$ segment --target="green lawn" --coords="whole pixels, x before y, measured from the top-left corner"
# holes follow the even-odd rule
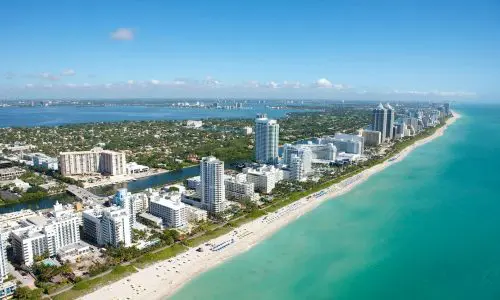
[[[214,230],[208,231],[201,236],[191,239],[187,240],[187,244],[191,247],[195,247],[208,241],[215,238],[223,235],[235,229],[229,226],[224,226],[218,228]]]
[[[71,290],[62,293],[52,297],[52,299],[57,300],[66,300],[75,299],[84,295],[90,293],[98,288],[116,281],[136,272],[137,272],[136,268],[131,265],[126,266],[118,266],[113,269],[110,273],[103,276],[92,279],[84,280],[75,284]]]
[[[170,247],[161,250],[157,252],[147,253],[138,258],[133,264],[139,268],[144,268],[156,262],[165,260],[175,256],[187,250],[187,247],[180,244],[175,244]]]

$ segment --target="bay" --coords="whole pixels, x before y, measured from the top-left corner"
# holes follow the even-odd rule
[[[256,103],[251,107],[240,109],[213,109],[191,108],[183,108],[164,106],[142,106],[138,105],[130,106],[124,105],[102,106],[45,106],[25,107],[0,107],[0,127],[14,127],[53,126],[67,124],[102,122],[132,121],[153,120],[185,120],[192,119],[197,120],[211,118],[254,118],[257,113],[267,113],[270,118],[280,118],[291,112],[304,111],[300,109],[274,109],[261,104]]]

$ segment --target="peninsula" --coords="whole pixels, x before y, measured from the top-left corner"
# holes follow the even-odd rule
[[[443,135],[448,127],[461,117],[457,112],[453,112],[453,116],[448,119],[444,125],[436,129],[431,135],[415,141],[390,158],[341,181],[331,185],[313,194],[304,197],[275,211],[244,224],[235,230],[211,240],[204,244],[210,246],[202,246],[203,252],[197,251],[200,247],[191,247],[186,251],[170,259],[159,262],[111,284],[101,288],[90,294],[86,295],[81,299],[124,299],[128,297],[132,299],[163,299],[167,296],[171,296],[191,279],[239,254],[248,250],[280,229],[325,201],[333,199],[348,192],[352,189],[366,180],[373,175],[402,160],[415,149]],[[223,251],[210,251],[209,248],[213,245],[224,245],[229,244]]]

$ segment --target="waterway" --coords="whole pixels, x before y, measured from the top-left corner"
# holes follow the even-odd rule
[[[171,183],[181,181],[187,178],[199,175],[199,166],[191,166],[193,167],[188,167],[181,170],[164,173],[138,179],[135,181],[126,182],[118,184],[104,186],[102,187],[91,188],[88,190],[97,195],[106,196],[114,193],[118,188],[127,188],[130,192],[135,193],[142,191],[148,188],[162,186]],[[70,203],[76,200],[74,197],[63,194],[61,195],[50,196],[39,201],[25,202],[2,206],[0,208],[0,214],[10,212],[17,211],[23,209],[31,209],[35,210],[51,208],[58,201],[62,203]]]

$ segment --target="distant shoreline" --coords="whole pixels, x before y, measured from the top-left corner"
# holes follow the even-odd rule
[[[400,162],[415,149],[443,135],[448,126],[452,124],[462,116],[453,111],[453,117],[447,120],[446,124],[438,129],[430,136],[416,141],[411,145],[407,147],[394,156],[339,183],[334,184],[313,195],[305,197],[282,208],[275,212],[254,220],[237,228],[237,235],[234,231],[209,241],[212,244],[218,244],[235,239],[236,242],[231,244],[219,252],[214,252],[205,248],[203,252],[198,252],[193,248],[167,261],[160,262],[139,271],[125,278],[110,284],[82,297],[81,299],[124,299],[128,297],[135,299],[164,299],[175,294],[182,287],[192,279],[204,272],[219,265],[227,260],[248,250],[260,242],[266,239],[283,227],[292,222],[304,214],[314,209],[322,203],[335,198],[348,192],[375,174],[396,163]],[[138,286],[142,292],[137,292]]]

